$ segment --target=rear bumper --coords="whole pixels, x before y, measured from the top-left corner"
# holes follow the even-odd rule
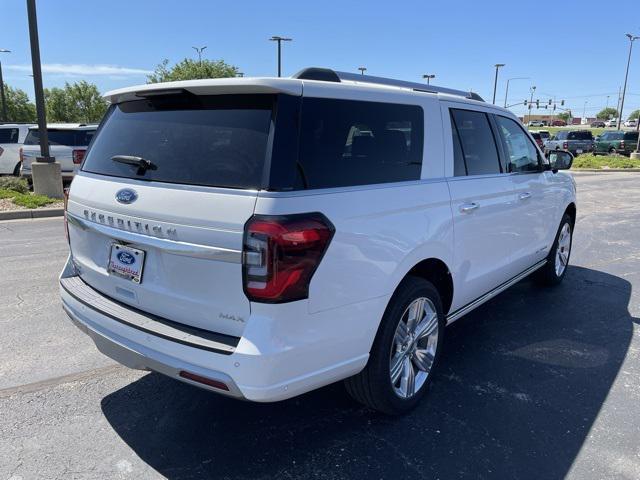
[[[121,319],[122,311],[115,307],[112,300],[93,290],[98,297],[90,302],[82,301],[82,297],[74,288],[81,288],[83,282],[77,277],[72,262],[68,261],[62,273],[60,291],[64,310],[76,326],[89,335],[102,353],[130,368],[155,371],[184,382],[231,397],[261,402],[277,401],[292,397],[356,374],[365,366],[368,359],[367,341],[342,347],[342,357],[335,358],[335,347],[332,355],[330,348],[330,335],[319,336],[315,342],[308,333],[297,342],[291,337],[287,343],[270,334],[270,319],[260,317],[253,319],[255,328],[245,328],[251,332],[238,339],[235,348],[232,341],[226,342],[232,346],[216,350],[210,339],[197,338],[193,331],[179,332],[154,323],[154,318],[140,319],[144,328],[133,324],[129,315]],[[228,387],[228,391],[202,384],[180,376],[180,372],[186,372],[220,382]],[[329,352],[325,360],[313,356],[319,351]]]

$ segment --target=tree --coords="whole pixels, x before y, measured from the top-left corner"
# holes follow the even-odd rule
[[[571,114],[568,112],[562,112],[557,115],[557,116],[559,119],[564,121],[568,123],[571,117]]]
[[[628,118],[629,120],[638,119],[640,118],[640,109],[639,109],[632,111]]]
[[[81,81],[73,84],[65,83],[65,88],[59,88],[55,87],[44,91],[47,119],[49,122],[91,123],[100,121],[106,111],[108,104],[101,96],[96,86],[85,81]]]
[[[601,110],[596,116],[597,119],[608,120],[612,118],[617,118],[618,116],[618,112],[615,108],[609,107]]]
[[[36,122],[36,109],[34,104],[30,102],[26,93],[20,89],[11,87],[5,83],[4,85],[6,102],[7,102],[7,120],[11,122]]]
[[[237,67],[228,64],[221,60],[213,61],[204,59],[200,61],[186,58],[170,68],[168,59],[163,60],[155,69],[153,74],[147,76],[147,83],[154,83],[174,81],[196,79],[235,77],[239,71]]]

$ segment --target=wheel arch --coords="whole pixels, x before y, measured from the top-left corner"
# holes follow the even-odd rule
[[[451,307],[453,299],[454,287],[452,275],[450,269],[444,261],[438,258],[433,257],[422,260],[413,266],[406,274],[403,279],[409,276],[421,278],[428,281],[433,284],[440,294],[443,305],[443,310],[446,315]]]
[[[566,214],[570,216],[572,220],[572,226],[575,225],[577,212],[576,206],[574,202],[571,202],[566,208],[564,214]]]

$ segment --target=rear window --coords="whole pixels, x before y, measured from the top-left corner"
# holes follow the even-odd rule
[[[17,128],[0,128],[0,144],[18,143],[18,139],[19,131]]]
[[[570,140],[592,140],[593,136],[591,131],[573,131],[568,133],[568,135],[567,139]]]
[[[54,129],[47,129],[49,145],[76,146],[88,146],[95,133],[95,129],[89,130]],[[39,129],[30,129],[25,140],[25,145],[39,145]]]
[[[304,98],[302,104],[302,115],[298,157],[300,188],[326,188],[418,180],[421,176],[423,141],[423,110],[420,106],[398,104],[318,98]]]
[[[542,138],[540,134],[541,133],[534,132],[530,132],[532,136],[535,140],[541,140]]]
[[[86,157],[83,170],[92,173],[154,181],[184,184],[250,189],[261,188],[275,95],[235,95],[197,96],[188,94],[154,96],[144,100],[126,102],[112,106],[107,114],[98,134]],[[142,171],[137,166],[112,160],[118,156],[136,157],[151,162],[151,167]]]
[[[638,140],[638,133],[637,131],[635,132],[625,132],[624,135],[624,140],[627,141],[631,140],[636,141]]]

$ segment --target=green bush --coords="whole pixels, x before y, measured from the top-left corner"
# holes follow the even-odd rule
[[[29,187],[27,182],[25,179],[9,176],[5,177],[0,177],[0,189],[5,189],[13,191],[20,193],[25,194],[29,192]]]

